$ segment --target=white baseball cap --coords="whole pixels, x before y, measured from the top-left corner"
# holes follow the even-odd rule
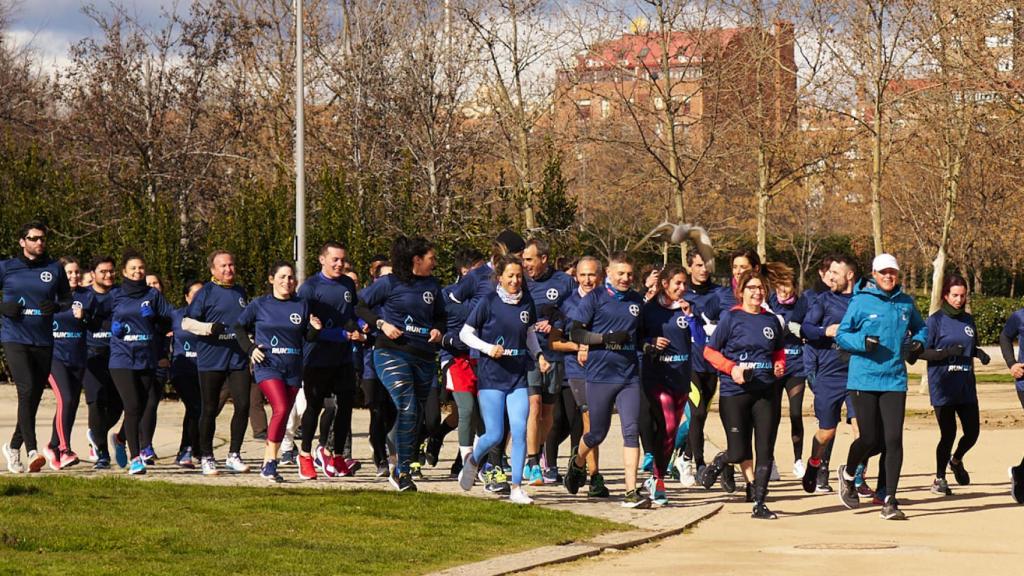
[[[898,271],[900,269],[896,259],[892,254],[884,253],[875,257],[872,264],[872,270],[876,272],[888,269],[894,269]]]

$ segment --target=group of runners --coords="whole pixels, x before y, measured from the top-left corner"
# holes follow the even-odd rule
[[[89,459],[97,470],[118,466],[140,476],[158,459],[153,447],[159,404],[168,381],[185,407],[175,464],[209,475],[250,470],[241,453],[252,401],[270,405],[259,475],[282,483],[281,466],[294,464],[301,480],[352,476],[362,465],[351,458],[352,412],[358,401],[370,410],[369,438],[377,474],[401,491],[415,491],[424,466],[437,466],[446,435],[457,430],[458,446],[450,473],[467,492],[478,483],[520,505],[534,502],[526,487],[561,483],[573,495],[585,487],[589,498],[609,498],[598,455],[617,411],[623,439],[624,507],[646,508],[668,504],[667,481],[674,477],[684,486],[737,492],[737,466],[755,519],[776,519],[768,505],[769,483],[780,478],[774,450],[782,419],[783,395],[788,398],[794,474],[808,493],[832,493],[832,472],[843,505],[854,509],[864,497],[881,506],[884,519],[904,519],[897,498],[902,462],[908,362],[926,361],[930,396],[940,431],[932,493],[950,495],[947,470],[961,486],[971,482],[963,459],[979,436],[979,413],[973,360],[988,363],[967,305],[968,285],[954,274],[944,281],[942,307],[925,321],[899,283],[899,266],[893,255],[880,254],[863,277],[854,258],[839,254],[822,259],[815,287],[800,293],[793,269],[743,249],[728,256],[731,276],[726,286],[716,285],[701,254],[641,276],[625,253],[554,262],[547,243],[506,230],[494,239],[489,255],[466,249],[454,258],[458,281],[444,287],[434,275],[437,252],[427,239],[399,237],[389,255],[373,258],[367,283],[361,287],[342,243],[328,241],[318,249],[319,271],[298,285],[292,262],[276,261],[266,270],[267,293],[251,298],[237,282],[234,255],[216,250],[207,258],[211,280],[186,284],[181,308],[173,309],[140,253],[97,257],[87,264],[68,257],[53,261],[46,253],[47,226],[33,221],[20,230],[18,256],[0,262],[0,340],[18,395],[17,426],[2,450],[10,473],[64,470],[80,462],[70,440],[83,389],[88,409]],[[1024,407],[1024,315],[1024,309],[1009,317],[999,343]],[[705,459],[705,437],[709,407],[716,392],[727,448]],[[215,422],[229,395],[233,405],[227,454],[221,465],[214,455]],[[58,403],[50,439],[38,444],[36,436],[38,406],[47,387]],[[856,439],[833,467],[832,447],[844,408]],[[803,397],[809,385],[818,426],[804,459]],[[1024,504],[1024,460],[1010,469],[1013,499]],[[558,449],[569,438],[571,449],[562,475],[558,466]],[[866,478],[869,461],[879,455],[874,489]]]

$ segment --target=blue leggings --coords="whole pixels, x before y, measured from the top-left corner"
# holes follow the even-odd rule
[[[529,401],[528,390],[525,386],[508,391],[492,389],[480,389],[477,396],[486,433],[480,437],[473,452],[473,461],[480,462],[491,448],[502,441],[505,434],[504,417],[507,410],[512,439],[512,444],[510,465],[512,469],[512,485],[521,485],[524,464],[526,460],[526,429],[529,412]]]
[[[631,448],[639,448],[639,422],[641,398],[641,388],[639,383],[593,383],[588,381],[586,385],[586,394],[590,417],[590,430],[583,439],[587,446],[591,448],[598,446],[605,440],[610,428],[613,406],[618,408],[624,447]]]
[[[400,351],[384,348],[375,348],[373,355],[376,372],[382,385],[387,389],[397,410],[397,419],[394,427],[398,462],[400,472],[408,472],[416,447],[420,407],[427,399],[433,378],[435,362]]]

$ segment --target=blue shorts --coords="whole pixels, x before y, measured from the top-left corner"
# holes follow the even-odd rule
[[[841,419],[841,412],[844,402],[847,409],[847,417],[846,422],[850,423],[851,419],[856,417],[854,411],[853,406],[849,398],[848,391],[844,388],[840,389],[823,386],[819,383],[814,390],[814,414],[818,421],[818,429],[836,429]]]

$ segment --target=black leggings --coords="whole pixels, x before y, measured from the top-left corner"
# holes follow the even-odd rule
[[[959,416],[963,434],[955,450],[952,454],[958,461],[962,461],[963,457],[977,442],[980,431],[980,422],[979,407],[977,403],[956,405],[936,406],[934,408],[941,435],[939,442],[936,448],[936,478],[944,478],[956,435],[957,429],[956,420]]]
[[[640,405],[640,409],[638,422],[640,442],[646,460],[647,453],[653,456],[660,451],[655,421],[652,412],[652,406],[646,393],[641,392],[639,401]]]
[[[54,417],[52,434],[49,444],[52,449],[64,452],[71,452],[71,434],[80,401],[83,384],[82,384],[85,371],[85,367],[70,367],[59,361],[53,359],[49,380],[50,386],[53,390],[57,401],[56,412]]]
[[[153,370],[111,369],[110,372],[115,386],[121,398],[124,409],[124,426],[125,438],[132,458],[139,456],[141,448],[152,444],[152,440],[149,433],[152,425],[150,418],[155,417],[156,408],[151,405],[159,403],[160,395],[157,382]]]
[[[373,453],[374,462],[378,465],[386,465],[388,452],[388,434],[394,425],[397,418],[397,409],[388,392],[379,379],[373,378],[362,379],[363,396],[367,407],[370,411],[369,438]]]
[[[571,449],[576,449],[582,433],[582,419],[571,389],[567,386],[562,386],[555,398],[552,427],[545,443],[544,450],[547,467],[557,467],[559,446],[566,438],[570,438]]]
[[[109,353],[105,351],[88,357],[84,379],[85,396],[88,408],[88,425],[96,448],[102,456],[109,457],[109,452],[107,436],[109,431],[121,417],[123,410],[122,402],[110,376],[109,365]]]
[[[38,449],[36,433],[36,418],[43,393],[48,386],[52,355],[52,346],[34,346],[8,342],[4,346],[5,357],[16,386],[18,406],[17,411],[17,422],[9,446],[14,450],[18,450],[24,445],[28,453]]]
[[[790,376],[782,380],[782,388],[785,390],[788,397],[789,409],[789,414],[791,429],[791,438],[794,456],[794,460],[800,460],[802,456],[804,433],[802,414],[803,399],[806,386],[806,381],[804,377]]]
[[[417,443],[415,449],[417,458],[422,457],[420,450],[424,441],[432,436],[442,438],[454,428],[442,425],[441,410],[441,389],[436,378],[431,385],[426,399],[419,412],[419,422]]]
[[[223,371],[199,371],[199,381],[202,407],[199,424],[200,457],[213,457],[213,441],[216,429],[216,420],[220,410],[220,396],[223,386],[227,386],[234,405],[234,410],[230,425],[231,433],[229,452],[234,453],[240,452],[248,422],[251,380],[248,370],[227,370]]]
[[[761,491],[761,499],[766,492],[774,459],[774,443],[781,417],[781,384],[777,383],[768,388],[749,390],[737,396],[721,397],[719,405],[720,414],[727,438],[727,450],[725,458],[727,463],[736,464],[757,458],[755,465],[755,489]]]
[[[188,448],[199,450],[199,425],[202,408],[198,372],[191,372],[186,374],[177,374],[172,379],[172,383],[185,408],[185,413],[182,424],[182,433],[179,448],[179,453]]]
[[[708,415],[709,407],[717,388],[717,373],[695,372],[692,375],[692,381],[699,392],[699,403],[694,404],[692,393],[690,397],[691,414],[687,439],[686,455],[698,467],[705,465],[704,446],[704,428]]]
[[[860,436],[850,445],[847,461],[847,474],[853,475],[853,468],[859,463],[863,463],[871,456],[880,452],[883,456],[879,474],[879,487],[884,486],[886,495],[894,497],[898,487],[903,459],[903,428],[905,416],[906,392],[879,392],[854,390],[849,393],[857,416]]]
[[[300,448],[303,453],[311,453],[312,443],[326,398],[333,394],[336,400],[333,422],[334,439],[332,453],[339,455],[343,455],[345,442],[351,427],[353,405],[356,389],[356,377],[352,364],[346,364],[336,367],[307,367],[303,374],[303,389],[306,400],[306,407],[302,416],[302,436]],[[327,439],[322,436],[321,443]]]

